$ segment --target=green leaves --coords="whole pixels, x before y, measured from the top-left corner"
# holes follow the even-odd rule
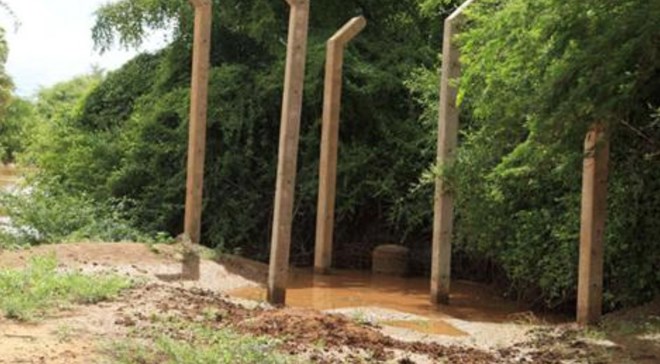
[[[117,45],[128,48],[140,46],[148,33],[156,29],[168,29],[182,20],[187,19],[188,24],[192,24],[192,13],[191,6],[187,0],[123,0],[103,5],[96,11],[97,21],[92,30],[92,37],[99,51],[104,52]],[[177,27],[176,31],[181,32]]]
[[[397,239],[404,225],[387,223],[392,209],[433,158],[431,125],[418,123],[419,107],[411,101],[403,80],[419,65],[432,65],[437,59],[437,32],[429,20],[420,15],[417,1],[342,0],[313,2],[301,140],[293,256],[308,261],[314,235],[325,50],[325,42],[347,19],[362,13],[368,18],[369,26],[346,49],[337,210],[337,241],[349,243],[360,239],[373,244]],[[53,127],[43,129],[33,155],[44,177],[56,177],[72,193],[84,192],[96,202],[114,198],[131,200],[130,212],[142,229],[180,233],[183,216],[192,34],[192,6],[184,0],[121,0],[99,8],[93,37],[101,50],[115,45],[136,46],[155,28],[173,30],[172,44],[156,54],[139,56],[121,69],[111,73],[77,99],[80,104],[67,113],[53,113]],[[244,252],[254,258],[267,258],[274,187],[289,6],[282,0],[218,0],[214,2],[214,16],[205,183],[204,238],[205,244]]]
[[[647,104],[657,104],[660,85],[656,79],[660,61],[656,56],[660,45],[660,26],[647,15],[660,12],[660,3],[634,0],[569,2],[556,0],[522,1],[481,0],[474,3],[468,13],[468,19],[460,39],[464,69],[460,84],[464,105],[472,117],[459,153],[458,174],[458,238],[466,250],[477,255],[493,254],[518,294],[540,290],[540,297],[548,307],[565,304],[575,298],[581,179],[582,144],[586,129],[595,121],[609,122],[613,140],[606,266],[606,286],[609,308],[645,300],[658,286],[647,269],[658,256],[647,257],[631,254],[629,246],[645,246],[647,251],[657,251],[656,227],[638,225],[645,219],[640,209],[659,217],[655,204],[648,196],[659,193],[655,175],[641,159],[648,149],[649,134],[658,140],[659,127],[649,127],[650,117]]]

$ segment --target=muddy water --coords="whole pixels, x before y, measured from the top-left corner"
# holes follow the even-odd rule
[[[445,321],[450,317],[468,321],[491,322],[512,322],[529,310],[524,307],[504,299],[487,286],[463,281],[452,282],[451,305],[433,306],[429,301],[429,280],[424,278],[403,278],[371,274],[370,272],[347,271],[337,271],[327,276],[315,275],[306,270],[296,270],[289,276],[289,287],[287,291],[287,305],[295,307],[303,307],[321,310],[327,310],[357,307],[374,307],[393,310],[424,317],[429,321],[389,321],[387,325],[407,328],[418,331],[448,335],[459,335],[463,333]],[[250,287],[231,292],[232,296],[260,301],[265,300],[266,295],[265,289],[260,287]]]

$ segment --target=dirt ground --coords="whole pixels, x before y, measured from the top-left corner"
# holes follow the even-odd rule
[[[29,250],[0,253],[0,267],[20,268],[34,255],[55,254],[62,269],[78,269],[85,272],[108,271],[131,277],[139,283],[115,300],[94,305],[77,306],[36,323],[24,324],[0,318],[0,364],[19,363],[110,363],[109,342],[127,338],[142,339],[147,331],[160,329],[157,317],[167,316],[216,328],[230,328],[246,334],[288,338],[280,343],[280,350],[311,362],[324,363],[363,362],[381,362],[405,363],[660,363],[660,303],[606,317],[602,331],[580,329],[571,324],[546,324],[524,317],[512,317],[510,322],[485,322],[446,317],[442,319],[380,307],[347,307],[321,311],[302,307],[273,308],[262,302],[229,296],[228,293],[259,287],[266,275],[265,265],[241,258],[223,257],[216,261],[202,260],[200,281],[182,282],[175,279],[181,268],[181,254],[175,246],[151,246],[131,243],[109,244],[90,243],[37,247]],[[443,334],[428,328],[446,324],[457,331],[442,329]],[[650,319],[658,319],[657,326],[646,327]],[[175,337],[186,333],[170,332]]]

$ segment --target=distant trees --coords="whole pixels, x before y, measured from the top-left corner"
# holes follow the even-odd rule
[[[4,163],[14,162],[18,154],[24,151],[29,136],[28,134],[36,122],[37,115],[31,102],[21,98],[14,96],[9,100],[3,115],[0,118],[0,161]]]
[[[5,36],[5,28],[0,25],[0,161],[5,163],[13,160],[15,152],[20,148],[19,143],[20,139],[21,127],[20,123],[24,114],[26,105],[20,101],[10,110],[9,109],[12,99],[14,85],[5,68],[9,52],[9,48]],[[0,1],[0,8],[10,15],[14,16],[13,12],[4,1]]]

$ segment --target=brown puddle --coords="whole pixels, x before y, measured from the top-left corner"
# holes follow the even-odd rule
[[[430,320],[431,330],[440,330],[446,335],[463,333],[444,321],[448,318],[456,318],[469,321],[492,322],[514,322],[519,315],[529,315],[529,310],[499,296],[489,286],[463,281],[452,282],[451,305],[432,305],[429,300],[429,280],[425,278],[404,278],[380,275],[375,275],[369,272],[357,271],[336,271],[329,275],[315,275],[309,270],[293,270],[290,274],[287,292],[287,306],[327,310],[358,307],[377,307],[422,316]],[[230,292],[231,296],[264,302],[267,296],[263,287],[247,287]],[[442,325],[451,326],[450,330],[443,330]],[[405,323],[410,327],[416,324]]]

